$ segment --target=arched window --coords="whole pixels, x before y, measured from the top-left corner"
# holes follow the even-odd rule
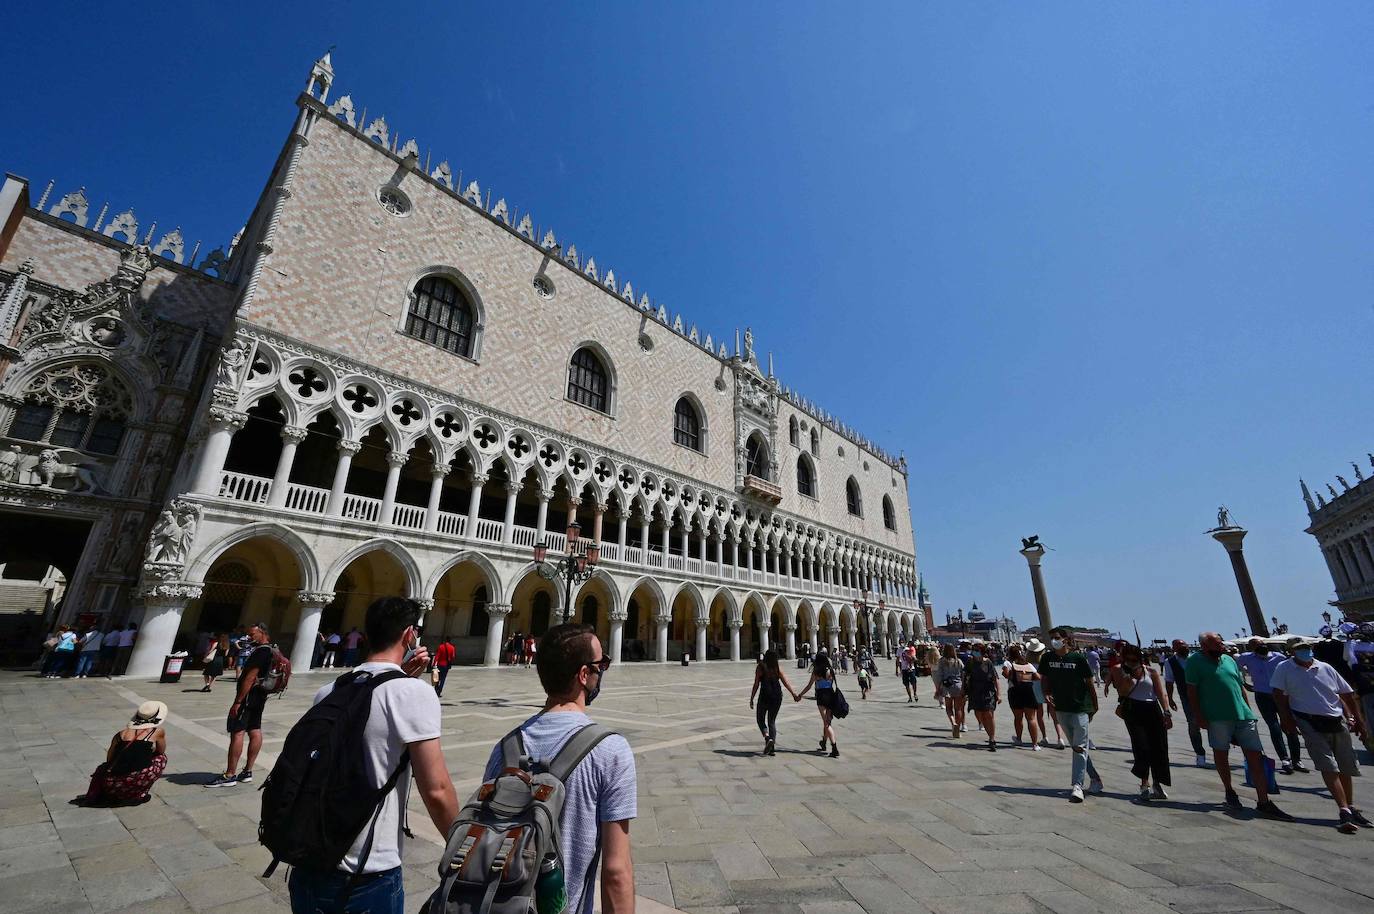
[[[796,417],[792,416],[789,421],[789,439],[792,446],[799,446],[799,425]]]
[[[442,276],[432,275],[421,280],[414,289],[406,319],[405,332],[409,335],[462,356],[471,358],[473,354],[475,311],[465,295],[454,282]]]
[[[584,624],[595,626],[597,622],[599,603],[596,596],[589,594],[583,599],[582,613],[580,621]]]
[[[118,452],[132,408],[132,401],[126,389],[100,364],[86,363],[50,369],[32,379],[22,394],[23,399],[7,432],[9,437],[77,449],[90,453],[113,456]]]
[[[797,489],[800,495],[816,498],[815,473],[810,458],[803,454],[798,457],[797,464]]]
[[[701,420],[696,408],[688,397],[683,396],[676,402],[674,418],[674,442],[680,445],[698,451],[702,451],[701,430]]]
[[[488,594],[486,586],[479,586],[472,594],[472,608],[468,630],[468,636],[483,636],[487,634],[489,629],[489,618],[486,608],[488,601]]]
[[[761,436],[757,432],[747,438],[746,449],[746,474],[765,480],[769,479],[768,469],[769,465],[767,448]]]
[[[811,453],[815,456],[819,456],[819,434],[817,429],[813,427],[810,433],[810,447]]]
[[[551,608],[551,599],[547,591],[539,591],[532,597],[531,618],[531,633],[538,637],[543,635],[550,628]]]
[[[567,397],[574,402],[604,413],[608,413],[608,373],[600,358],[590,347],[582,347],[574,353],[570,362]]]
[[[862,505],[860,489],[856,480],[851,475],[846,484],[846,491],[848,512],[852,515],[858,516],[862,516]]]
[[[896,530],[896,520],[894,507],[889,496],[884,495],[883,500],[883,518],[885,527],[890,530]]]

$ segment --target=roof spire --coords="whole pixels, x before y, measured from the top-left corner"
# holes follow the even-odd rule
[[[318,100],[322,103],[326,102],[329,90],[333,82],[334,72],[332,68],[331,54],[335,46],[331,45],[324,55],[313,64],[305,93]]]
[[[1300,485],[1304,501],[1310,514],[1314,513],[1317,509],[1310,492],[1304,480],[1300,478]]]

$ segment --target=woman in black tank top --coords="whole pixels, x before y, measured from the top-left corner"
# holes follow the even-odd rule
[[[763,755],[775,755],[776,718],[781,706],[783,688],[796,699],[796,694],[779,665],[777,650],[770,650],[765,653],[756,666],[754,681],[750,699],[750,707],[756,709],[756,719],[765,743]],[[755,697],[759,699],[756,706]]]

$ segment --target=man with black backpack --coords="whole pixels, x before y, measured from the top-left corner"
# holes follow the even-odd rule
[[[293,866],[288,880],[292,910],[301,914],[343,914],[346,910],[401,914],[405,910],[400,851],[411,774],[435,828],[446,835],[458,812],[456,793],[441,750],[441,708],[433,687],[417,677],[428,667],[428,653],[420,644],[421,606],[414,600],[386,596],[368,606],[364,628],[372,652],[360,665],[318,691],[313,705],[292,729],[264,786],[260,838],[274,855],[267,876],[280,861]]]
[[[262,713],[269,693],[262,682],[272,671],[274,653],[267,630],[261,622],[250,627],[246,635],[250,646],[240,654],[246,654],[236,684],[236,695],[226,720],[226,729],[230,736],[226,772],[203,785],[208,788],[228,787],[253,781],[253,768],[262,744]],[[247,758],[242,773],[236,775],[239,760],[247,736]]]
[[[569,623],[551,627],[537,645],[536,668],[547,697],[544,709],[495,746],[485,771],[483,787],[462,811],[441,865],[441,875],[456,862],[461,872],[464,855],[481,856],[482,849],[464,851],[463,836],[481,828],[484,817],[490,819],[491,803],[502,798],[501,780],[513,764],[530,766],[538,780],[541,771],[561,780],[563,791],[535,791],[532,798],[561,794],[555,855],[551,852],[536,861],[538,886],[533,878],[521,887],[490,886],[496,911],[503,903],[519,906],[520,900],[506,895],[538,888],[541,897],[554,882],[566,892],[568,914],[593,914],[597,863],[600,859],[602,914],[634,912],[634,883],[628,825],[637,814],[636,768],[633,753],[624,737],[595,725],[586,711],[601,690],[610,662],[591,625]],[[442,881],[430,912],[461,910],[460,894],[468,889],[452,878]],[[479,885],[472,887],[479,898],[484,894]]]

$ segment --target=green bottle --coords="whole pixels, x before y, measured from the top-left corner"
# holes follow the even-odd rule
[[[536,908],[538,914],[565,914],[568,902],[564,874],[556,855],[550,854],[542,860],[535,886]]]

